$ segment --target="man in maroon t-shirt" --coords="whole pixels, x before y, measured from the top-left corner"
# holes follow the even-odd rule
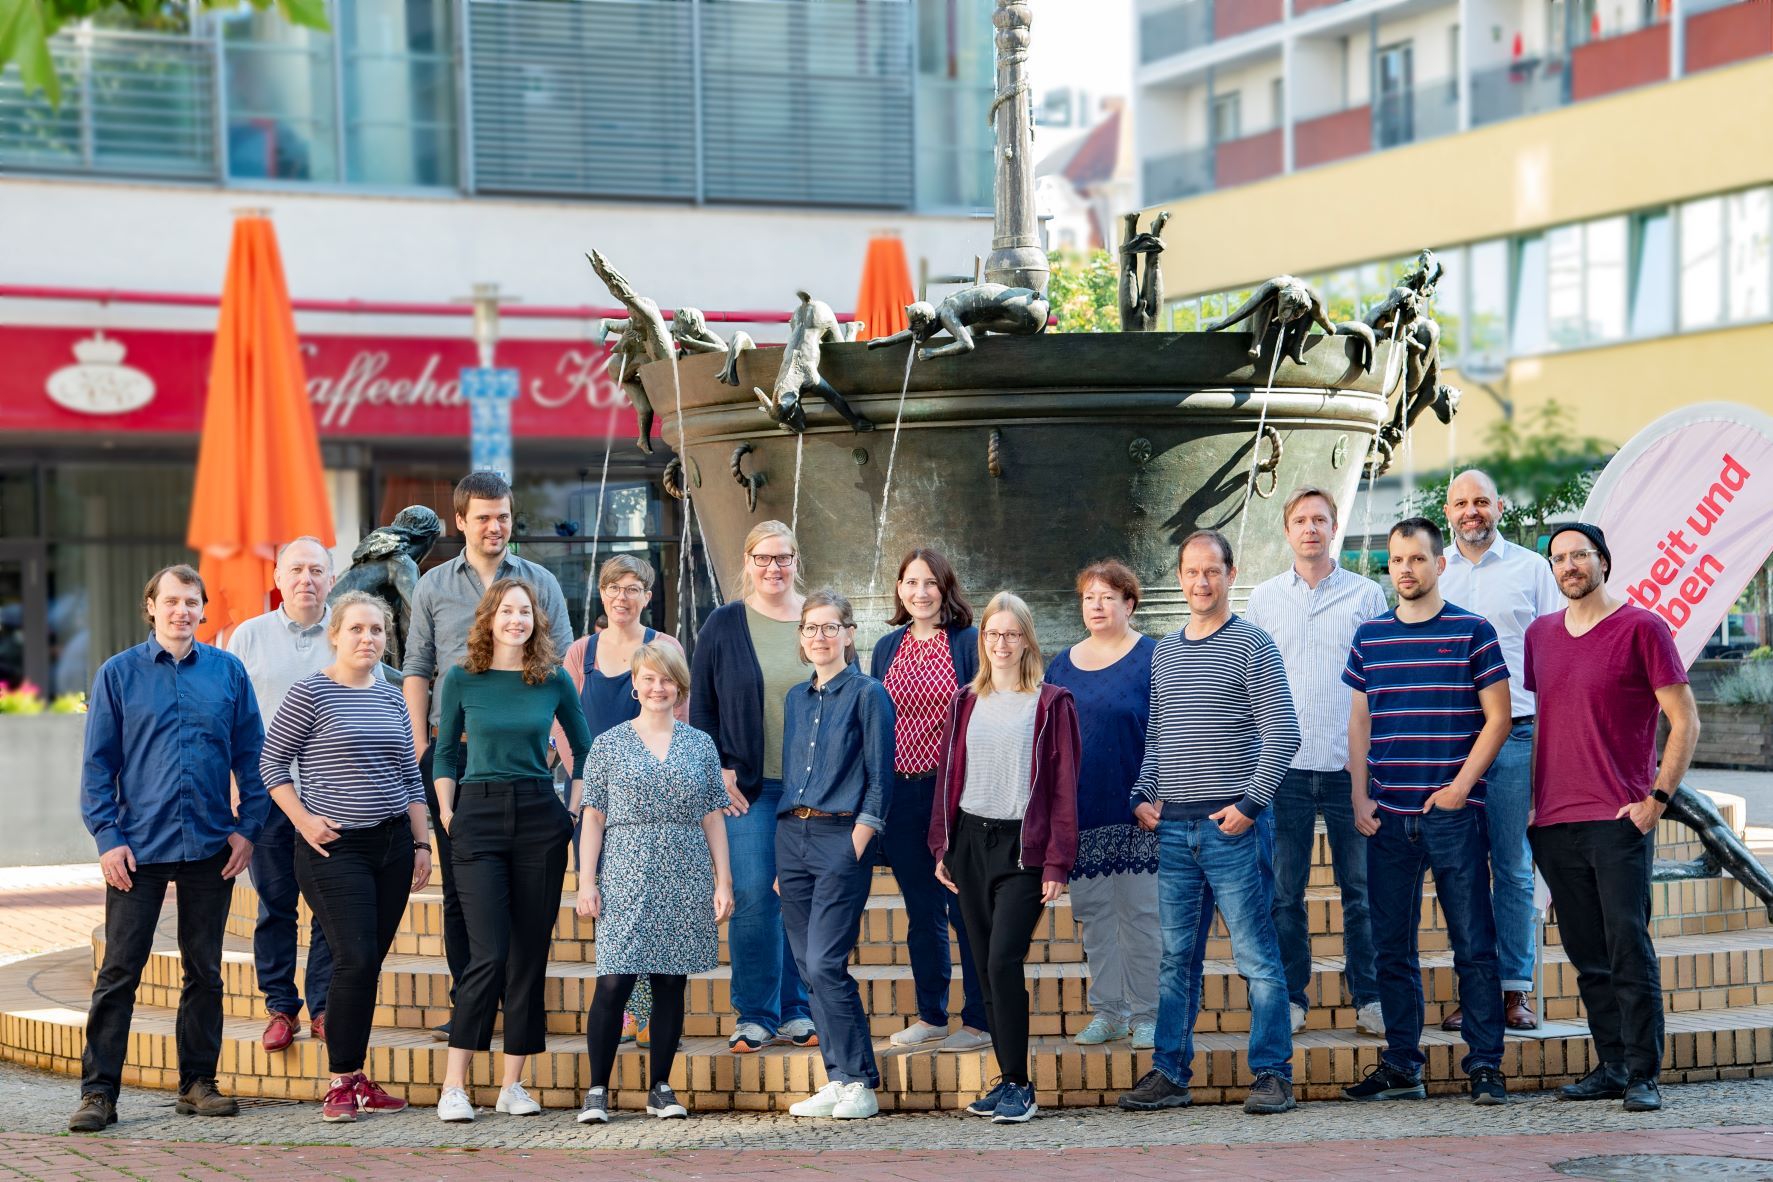
[[[1600,1064],[1583,1079],[1559,1090],[1563,1099],[1576,1100],[1623,1098],[1627,1111],[1650,1111],[1662,1106],[1657,1082],[1664,1031],[1658,960],[1649,932],[1655,826],[1689,766],[1700,727],[1688,678],[1669,629],[1655,614],[1610,596],[1604,586],[1612,565],[1605,537],[1596,525],[1561,526],[1550,539],[1550,561],[1568,608],[1536,620],[1525,633],[1525,687],[1537,694],[1537,726],[1534,748],[1534,809],[1528,834],[1534,858],[1551,891],[1566,952],[1574,965]],[[1659,771],[1655,759],[1657,713],[1666,713],[1672,727]]]

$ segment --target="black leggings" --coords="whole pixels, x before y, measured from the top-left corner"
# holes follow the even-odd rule
[[[637,974],[605,974],[598,977],[587,1023],[587,1042],[591,1073],[590,1084],[592,1088],[609,1086],[619,1045],[624,1009],[638,979]],[[650,1055],[649,1084],[668,1081],[674,1063],[684,1026],[686,975],[650,974],[648,978],[653,994],[650,1024]]]

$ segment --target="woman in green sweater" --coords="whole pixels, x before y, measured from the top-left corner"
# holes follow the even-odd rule
[[[504,998],[504,1072],[496,1109],[503,1114],[534,1115],[541,1109],[520,1083],[528,1056],[544,1050],[546,1028],[543,995],[549,946],[561,899],[573,821],[555,791],[546,763],[551,724],[558,719],[575,753],[570,793],[579,796],[585,755],[592,741],[575,689],[559,664],[535,590],[522,579],[506,578],[494,582],[480,601],[468,638],[466,659],[443,677],[435,770],[440,822],[451,839],[452,868],[469,936],[471,964],[457,984],[445,1079],[437,1113],[443,1121],[473,1121],[476,1111],[464,1088],[473,1053],[489,1050],[494,1020]],[[461,767],[463,740],[467,738],[467,767]]]

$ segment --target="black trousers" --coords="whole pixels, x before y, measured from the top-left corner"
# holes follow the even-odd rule
[[[957,889],[960,911],[980,977],[1000,1075],[1005,1082],[1028,1085],[1029,1002],[1024,965],[1035,929],[1044,909],[1040,868],[1020,869],[1021,825],[1019,821],[985,819],[961,812],[944,862]]]
[[[321,856],[303,840],[294,853],[295,875],[333,951],[333,975],[328,997],[326,1043],[330,1072],[336,1076],[363,1070],[382,964],[396,936],[410,892],[414,861],[414,846],[408,814],[402,813],[374,826],[343,830]]]
[[[443,934],[445,955],[451,979],[450,996],[453,1005],[460,980],[467,970],[469,961],[469,937],[455,883],[451,837],[435,819],[439,816],[439,803],[435,788],[433,766],[436,744],[434,738],[418,762],[434,832],[438,855],[436,861],[443,901]],[[466,743],[462,747],[462,766],[466,766]]]
[[[453,868],[468,937],[469,961],[466,972],[458,978],[449,1044],[452,1049],[488,1050],[502,992],[504,1009],[503,1048],[505,1054],[526,1055],[541,1052],[545,1045],[544,985],[550,942],[561,904],[572,822],[549,780],[538,779],[512,782],[473,782],[459,785],[451,828]]]
[[[1649,931],[1655,836],[1642,833],[1628,818],[1612,821],[1578,822],[1529,828],[1528,835],[1536,863],[1549,885],[1564,947],[1578,973],[1578,985],[1601,1062],[1624,1067],[1630,1079],[1656,1079],[1664,1044],[1664,1013],[1657,955]]]
[[[590,1070],[590,1087],[609,1087],[619,1048],[624,1011],[640,976],[636,974],[603,974],[598,977],[587,1019],[587,1046]],[[684,1023],[687,977],[680,974],[650,974],[647,978],[652,994],[649,1048],[649,1085],[668,1081],[681,1041]]]
[[[220,875],[230,852],[226,844],[221,851],[203,860],[142,864],[132,873],[133,887],[127,893],[107,884],[105,911],[106,952],[91,998],[83,1059],[82,1094],[99,1093],[117,1100],[139,980],[152,948],[168,884],[177,884],[177,935],[184,975],[176,1023],[180,1091],[216,1075],[223,1030],[221,959],[223,938],[234,883]]]

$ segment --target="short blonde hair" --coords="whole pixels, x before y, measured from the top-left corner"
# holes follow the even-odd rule
[[[1283,505],[1283,528],[1287,525],[1297,505],[1303,500],[1315,497],[1324,500],[1329,509],[1330,517],[1333,525],[1339,523],[1339,512],[1337,504],[1332,494],[1321,487],[1307,484],[1294,489],[1288,496]]]
[[[649,593],[654,588],[656,577],[654,569],[646,560],[632,554],[618,554],[607,560],[600,568],[597,584],[599,589],[614,584],[627,575],[633,575]]]
[[[788,544],[796,560],[791,585],[796,591],[802,587],[802,575],[799,546],[793,530],[785,523],[773,519],[760,522],[749,531],[745,538],[738,596],[741,600],[748,598],[756,588],[751,560],[753,550],[764,541],[772,537],[784,539]]]
[[[635,651],[630,664],[631,679],[637,676],[642,668],[649,668],[665,676],[677,686],[679,703],[688,697],[690,690],[690,670],[680,649],[673,645],[656,640],[651,643],[642,645]]]
[[[1039,646],[1032,612],[1022,598],[1008,591],[1001,591],[993,596],[980,617],[979,632],[979,670],[972,683],[973,690],[980,697],[990,696],[994,689],[989,653],[985,637],[985,628],[994,615],[1004,611],[1012,614],[1023,633],[1024,646],[1019,662],[1017,692],[1037,691],[1043,678],[1044,660]]]
[[[394,626],[393,615],[386,601],[366,591],[353,589],[342,592],[328,603],[330,611],[327,628],[327,636],[330,643],[336,644],[338,634],[341,628],[345,612],[351,607],[362,606],[375,608],[380,612],[386,633],[391,636]]]

